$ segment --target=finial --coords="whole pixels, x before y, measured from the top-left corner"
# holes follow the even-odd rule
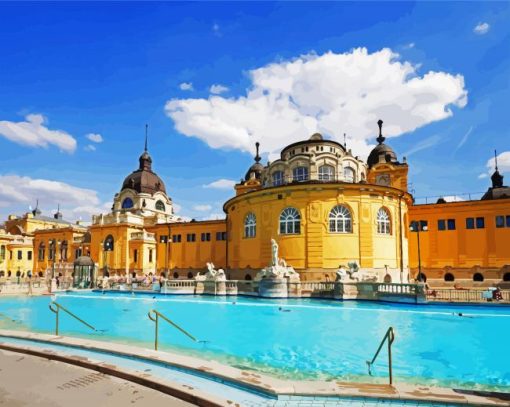
[[[58,202],[57,207],[57,213],[60,212],[60,206]]]
[[[343,134],[344,142],[344,148],[346,148],[346,133]]]
[[[147,147],[148,141],[147,142],[148,138],[148,124],[146,124],[145,127],[145,146],[144,151],[146,152],[148,151]]]
[[[497,156],[497,151],[495,148],[494,152],[495,162],[495,171],[498,171]]]
[[[379,127],[379,135],[377,139],[376,139],[380,145],[381,144],[385,141],[385,137],[382,134],[382,128],[383,122],[380,118],[377,123]]]
[[[257,163],[260,162],[261,158],[259,154],[259,149],[260,143],[258,142],[255,143],[256,149],[256,153],[255,160]]]

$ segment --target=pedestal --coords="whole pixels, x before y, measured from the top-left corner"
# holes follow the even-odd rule
[[[56,278],[52,278],[51,281],[51,286],[50,290],[52,293],[58,291],[57,283],[56,282]]]
[[[288,286],[286,278],[262,278],[259,283],[259,296],[267,298],[288,298]]]

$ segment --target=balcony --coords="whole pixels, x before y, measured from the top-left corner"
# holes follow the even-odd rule
[[[156,241],[155,239],[155,235],[156,234],[143,231],[144,232],[137,232],[131,233],[130,238],[130,240],[138,240],[154,242]]]

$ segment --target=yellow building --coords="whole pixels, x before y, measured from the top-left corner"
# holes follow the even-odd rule
[[[15,281],[19,278],[27,277],[29,272],[32,272],[33,260],[33,241],[31,237],[24,236],[19,234],[15,235],[9,233],[4,229],[0,229],[0,279]]]

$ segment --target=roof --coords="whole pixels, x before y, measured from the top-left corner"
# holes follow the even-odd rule
[[[80,256],[73,262],[74,266],[94,266],[94,261],[88,256]]]
[[[139,193],[148,193],[152,195],[157,192],[161,192],[166,194],[166,189],[164,183],[158,175],[152,171],[152,160],[147,151],[144,151],[139,159],[139,168],[127,176],[124,181],[121,190],[127,189],[131,189]]]

